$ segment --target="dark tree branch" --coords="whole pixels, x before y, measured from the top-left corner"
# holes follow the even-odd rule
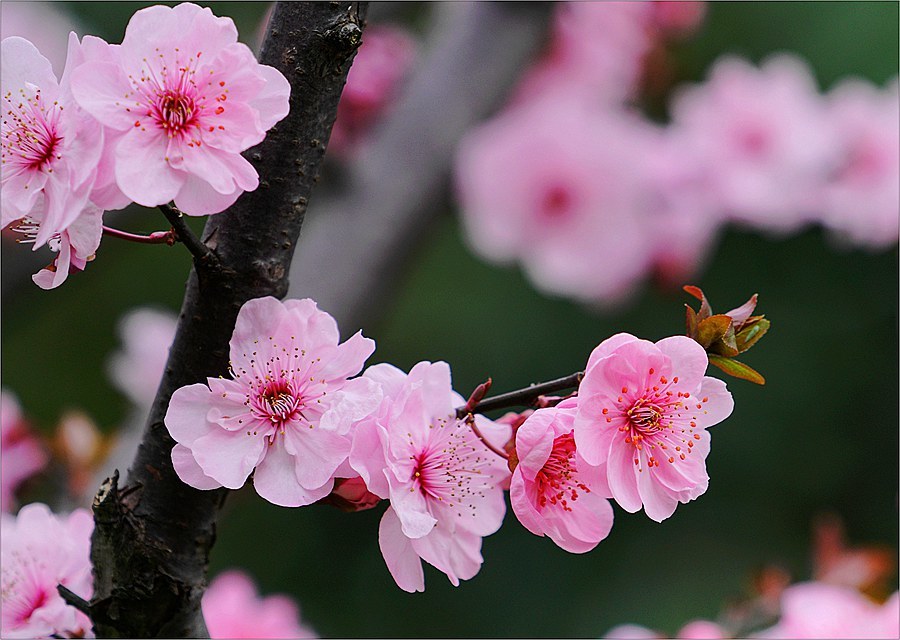
[[[261,175],[258,190],[244,195],[228,210],[210,218],[203,233],[203,244],[210,253],[195,253],[194,268],[190,274],[174,343],[143,437],[122,488],[118,488],[117,473],[104,484],[94,501],[95,529],[92,540],[94,591],[89,610],[99,637],[207,637],[199,603],[205,586],[209,552],[214,541],[217,515],[227,491],[199,491],[183,484],[173,472],[170,455],[173,443],[163,422],[171,395],[177,388],[228,372],[228,344],[238,311],[246,300],[267,295],[282,297],[287,291],[287,274],[310,194],[315,183],[346,75],[359,43],[365,3],[277,3],[260,56],[261,62],[277,68],[289,79],[292,88],[290,115],[270,131],[265,141],[245,154]]]
[[[540,396],[561,391],[577,388],[584,376],[584,372],[580,371],[565,377],[546,382],[534,384],[527,387],[484,399],[474,405],[470,412],[482,413],[495,410],[514,407],[532,407]],[[465,407],[459,407],[457,411],[457,418],[464,419],[470,411]]]
[[[203,261],[215,260],[213,252],[202,242],[197,238],[184,219],[182,212],[170,204],[163,204],[158,207],[165,216],[172,226],[177,240],[183,243],[196,259]]]
[[[373,138],[349,168],[345,196],[314,205],[291,276],[291,297],[312,297],[344,327],[369,326],[371,318],[386,307],[408,257],[420,244],[426,230],[443,210],[455,145],[466,131],[497,108],[541,44],[551,15],[549,3],[483,2],[435,3],[436,17],[428,35],[428,55],[420,62],[398,103],[373,134]]]

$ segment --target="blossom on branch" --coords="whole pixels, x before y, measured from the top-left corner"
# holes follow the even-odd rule
[[[359,332],[341,344],[336,321],[309,299],[280,301],[271,297],[248,300],[239,312],[230,345],[232,379],[208,378],[207,384],[194,384],[178,389],[173,395],[164,421],[176,444],[171,453],[176,474],[186,483],[198,489],[240,488],[254,469],[254,489],[266,500],[282,506],[301,506],[313,503],[331,493],[337,468],[346,460],[350,450],[349,431],[352,423],[378,408],[382,390],[370,378],[347,379],[360,371],[376,345]]]
[[[101,122],[115,141],[110,151],[117,187],[133,201],[146,206],[156,206],[174,200],[177,207],[188,215],[217,214],[232,204],[245,191],[252,191],[258,186],[258,174],[240,153],[262,141],[267,131],[288,113],[289,84],[280,71],[258,63],[249,47],[237,41],[237,31],[231,18],[215,17],[209,9],[185,2],[174,7],[154,6],[139,10],[129,22],[122,45],[107,48],[105,57],[84,63],[73,74],[72,87],[77,103]]]
[[[635,512],[642,507],[651,519],[661,521],[671,516],[679,502],[686,503],[705,492],[709,482],[704,462],[709,452],[710,438],[706,429],[728,417],[733,409],[733,400],[724,382],[704,375],[708,362],[704,349],[692,339],[682,336],[668,337],[654,344],[623,332],[604,341],[591,353],[579,391],[577,411],[574,422],[574,437],[579,453],[590,464],[605,467],[611,495],[626,511]]]
[[[517,518],[532,533],[542,536],[546,535],[562,548],[573,553],[583,553],[591,550],[610,533],[613,522],[613,511],[607,499],[610,495],[604,471],[601,467],[587,465],[577,452],[572,431],[575,420],[575,399],[563,402],[555,408],[540,409],[529,416],[516,432],[516,455],[518,463],[514,469],[510,486],[510,501]]]
[[[464,420],[457,419],[455,407],[463,405],[465,400],[452,390],[449,366],[443,362],[420,362],[406,374],[389,364],[379,364],[367,369],[363,377],[375,381],[381,386],[384,397],[378,412],[355,424],[349,464],[363,477],[369,491],[391,502],[380,523],[379,545],[392,576],[400,588],[409,592],[424,591],[423,560],[445,573],[454,586],[477,575],[483,561],[480,553],[482,538],[499,530],[505,513],[502,483],[509,475],[505,461],[489,450]],[[477,426],[495,445],[504,443],[510,434],[507,428],[476,415]]]
[[[23,507],[15,518],[4,513],[0,519],[0,536],[3,542],[0,552],[0,603],[0,632],[4,638],[24,638],[47,637],[54,633],[56,637],[83,637],[91,630],[91,623],[87,616],[66,603],[57,592],[57,585],[61,584],[82,598],[89,599],[93,588],[90,559],[90,540],[94,525],[92,515],[84,509],[78,509],[67,516],[55,516],[45,504],[33,503]]]

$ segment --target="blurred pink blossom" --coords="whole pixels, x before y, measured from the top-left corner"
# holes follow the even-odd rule
[[[656,197],[647,188],[647,155],[656,137],[651,125],[625,112],[592,110],[579,100],[559,97],[531,102],[507,111],[470,132],[460,145],[456,164],[458,193],[468,240],[478,254],[497,263],[519,260],[536,287],[545,292],[565,295],[587,301],[616,300],[625,296],[651,264],[655,248],[646,212]]]
[[[30,41],[51,63],[54,71],[57,75],[61,74],[65,66],[67,51],[67,39],[69,32],[84,33],[82,28],[71,13],[67,11],[64,5],[58,2],[47,2],[35,1],[19,2],[0,2],[0,40],[13,36],[18,36]]]
[[[899,82],[895,79],[883,89],[879,89],[867,82],[856,80],[845,80],[828,94],[827,103],[832,125],[837,133],[837,142],[840,153],[839,164],[824,187],[822,209],[822,221],[825,226],[855,244],[877,248],[889,247],[898,242],[898,220],[900,216],[900,115]]]
[[[835,142],[824,105],[809,67],[799,57],[784,54],[767,59],[760,68],[734,57],[723,57],[716,62],[704,84],[685,87],[678,92],[671,105],[672,127],[678,136],[688,140],[704,158],[723,211],[734,220],[765,230],[790,232],[815,219],[816,195],[835,164]]]
[[[11,511],[15,504],[14,494],[18,486],[26,479],[43,469],[47,462],[47,454],[22,417],[19,403],[13,394],[5,390],[0,393],[0,508],[4,512]]]
[[[687,36],[700,27],[706,16],[708,3],[700,1],[680,0],[653,0],[652,5],[652,20],[654,25],[665,33],[680,37]]]
[[[119,321],[118,331],[122,344],[122,349],[114,354],[108,364],[108,375],[113,384],[129,398],[138,407],[149,407],[152,403],[164,371],[170,346],[174,338],[177,321],[175,313],[147,308],[140,308],[131,311]]]
[[[379,387],[368,378],[347,379],[360,371],[375,348],[375,342],[358,333],[341,344],[336,321],[309,299],[284,301],[268,297],[247,301],[240,310],[230,344],[230,360],[233,379],[208,377],[207,384],[198,383],[180,388],[172,396],[164,422],[177,443],[171,452],[175,471],[184,482],[198,489],[240,488],[254,469],[254,486],[258,494],[270,502],[283,506],[305,506],[331,493],[336,472],[350,452],[349,431],[352,423],[378,408],[382,396]]]
[[[267,131],[288,113],[289,84],[282,74],[272,67],[258,64],[250,48],[237,41],[237,31],[231,18],[214,16],[210,10],[187,2],[174,7],[154,6],[139,10],[130,20],[121,46],[107,49],[105,59],[85,62],[73,74],[72,89],[79,104],[107,127],[115,138],[114,171],[117,185],[127,197],[144,206],[156,206],[174,200],[179,209],[190,215],[216,214],[231,205],[245,191],[256,189],[259,181],[255,168],[239,154],[263,140]]]
[[[3,543],[0,549],[0,568],[2,587],[0,591],[0,631],[4,638],[26,638],[45,637],[55,634],[59,637],[86,637],[81,634],[90,634],[91,624],[87,616],[65,603],[57,591],[57,585],[62,584],[84,599],[90,599],[93,587],[90,559],[90,537],[93,530],[93,518],[89,511],[79,509],[66,516],[55,516],[45,504],[33,503],[23,507],[15,517],[3,513],[0,522],[0,533]]]
[[[724,382],[704,375],[708,362],[706,352],[696,341],[683,336],[669,337],[654,343],[623,333],[605,340],[591,354],[580,386],[574,428],[575,442],[581,455],[589,464],[605,466],[611,495],[627,512],[635,512],[642,507],[650,518],[659,522],[671,516],[677,505],[694,499],[706,491],[708,484],[705,460],[709,452],[710,440],[707,428],[727,418],[733,410],[733,400]]]
[[[371,492],[392,502],[379,523],[379,545],[391,574],[400,588],[409,592],[424,591],[423,560],[445,573],[454,586],[475,576],[484,562],[480,553],[482,538],[497,531],[504,517],[505,503],[500,484],[509,474],[504,460],[488,450],[465,422],[456,418],[455,407],[465,404],[463,398],[452,391],[449,366],[443,362],[420,362],[406,374],[391,365],[381,364],[368,368],[363,377],[378,382],[385,397],[377,413],[354,425],[350,464],[361,476]],[[507,441],[509,429],[479,416],[476,420],[479,428],[496,445]]]
[[[607,499],[610,495],[604,469],[586,464],[576,450],[572,432],[575,414],[575,400],[561,402],[556,408],[540,409],[531,414],[516,432],[516,455],[518,462],[513,472],[510,488],[510,501],[514,512],[523,526],[536,535],[549,537],[564,550],[574,553],[583,553],[591,550],[610,533],[613,522],[613,511]]]
[[[390,106],[391,101],[395,99],[402,84],[417,58],[417,43],[407,31],[401,28],[387,25],[373,25],[364,31],[362,43],[353,61],[339,102],[337,115],[329,143],[329,150],[340,154],[350,152],[355,147]]]
[[[214,639],[243,638],[318,638],[317,634],[300,622],[299,608],[291,598],[283,595],[273,595],[262,598],[258,595],[256,587],[250,577],[241,571],[231,570],[218,575],[210,584],[202,599],[202,611],[210,637]]]
[[[715,623],[704,620],[695,620],[688,623],[680,629],[675,638],[687,640],[721,640],[729,637],[725,630]],[[604,638],[615,640],[656,640],[665,638],[666,635],[638,625],[627,624],[618,626],[605,633]]]
[[[781,596],[781,618],[776,625],[756,635],[761,638],[821,639],[825,638],[858,639],[897,638],[900,633],[900,600],[896,593],[883,605],[877,604],[853,589],[817,582],[807,582],[793,585],[787,588]]]

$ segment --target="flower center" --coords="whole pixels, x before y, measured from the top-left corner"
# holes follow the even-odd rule
[[[659,408],[652,404],[646,403],[645,399],[640,399],[626,412],[631,424],[634,429],[643,434],[654,433],[660,430],[660,421],[662,414]]]
[[[549,458],[537,475],[539,494],[538,502],[540,507],[559,505],[565,511],[572,511],[570,504],[579,498],[579,491],[590,493],[590,488],[578,480],[575,475],[576,471],[574,460],[576,449],[573,434],[569,432],[554,439],[553,447]]]
[[[273,425],[282,426],[287,422],[304,418],[302,411],[305,405],[299,393],[295,393],[287,381],[278,381],[267,384],[261,391],[256,402],[257,414],[261,417],[270,421]]]
[[[14,98],[12,92],[8,92],[3,96],[4,104],[2,124],[2,164],[10,162],[25,170],[38,171],[46,169],[52,173],[51,162],[60,157],[58,153],[63,139],[58,132],[58,121],[61,108],[57,103],[47,106],[41,101],[41,93],[38,88],[33,97],[28,97],[24,90],[20,90],[19,98]]]
[[[193,98],[178,91],[166,90],[161,93],[150,107],[152,117],[156,120],[157,124],[171,135],[179,134],[185,129],[196,124],[197,116],[196,104]]]

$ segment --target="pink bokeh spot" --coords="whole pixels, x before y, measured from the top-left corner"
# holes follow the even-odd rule
[[[291,598],[283,595],[259,596],[256,587],[251,578],[241,571],[231,570],[219,575],[211,582],[202,599],[202,611],[211,639],[246,638],[318,638],[317,633],[301,623],[299,607]]]
[[[269,297],[249,300],[240,310],[230,345],[232,378],[208,378],[207,384],[195,384],[180,388],[173,395],[164,421],[177,445],[171,451],[175,471],[184,482],[199,489],[240,488],[253,470],[255,490],[266,500],[282,506],[302,506],[316,501],[331,493],[339,466],[346,460],[350,449],[349,431],[352,424],[377,408],[382,395],[377,385],[366,378],[347,379],[358,373],[375,348],[374,342],[358,333],[341,344],[336,321],[309,299],[284,301]]]
[[[605,466],[611,495],[626,511],[635,512],[642,507],[651,519],[661,521],[669,517],[679,502],[686,503],[704,493],[708,484],[705,460],[709,451],[709,435],[706,428],[728,418],[733,408],[733,400],[722,381],[704,376],[708,358],[702,347],[690,338],[675,336],[652,343],[627,334],[618,334],[600,344],[591,354],[579,392],[574,431],[578,451],[590,465]]]
[[[15,504],[15,491],[22,482],[40,471],[47,465],[48,455],[37,439],[31,432],[23,418],[18,401],[10,392],[4,390],[0,395],[0,508],[4,512],[10,512]]]
[[[79,509],[66,516],[55,516],[45,504],[33,503],[23,507],[15,517],[5,514],[0,515],[0,532],[3,542],[0,552],[0,568],[2,587],[0,591],[0,631],[4,638],[25,638],[46,637],[56,633],[58,637],[90,637],[91,623],[87,616],[65,603],[57,591],[57,585],[62,584],[86,600],[90,599],[93,587],[90,560],[90,539],[93,528],[93,517],[87,510]]]

